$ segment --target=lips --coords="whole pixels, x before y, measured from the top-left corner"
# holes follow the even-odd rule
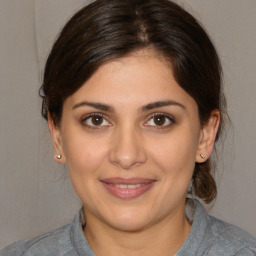
[[[113,195],[121,199],[133,199],[138,197],[147,192],[154,185],[155,181],[155,180],[150,179],[136,178],[127,179],[119,178],[111,178],[107,179],[101,180],[101,182],[108,192],[109,192]]]

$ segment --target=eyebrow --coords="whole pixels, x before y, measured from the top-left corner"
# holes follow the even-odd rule
[[[72,108],[73,109],[74,109],[85,106],[89,106],[94,108],[100,110],[108,112],[114,112],[114,108],[108,105],[100,103],[96,103],[92,102],[83,101],[79,103],[74,105]]]
[[[166,100],[168,101],[159,101],[147,104],[140,109],[141,112],[145,112],[156,108],[159,108],[167,106],[177,106],[183,108],[181,109],[186,109],[186,108],[183,104],[170,100]],[[85,101],[83,101],[75,105],[71,108],[74,109],[85,106],[89,106],[94,108],[100,110],[108,112],[114,112],[114,108],[113,107],[106,104],[101,103],[97,103]]]
[[[186,108],[183,104],[170,100],[166,100],[168,101],[159,101],[151,103],[148,104],[142,107],[141,110],[143,112],[151,110],[157,108],[168,106],[177,106],[183,108],[181,109],[186,109]]]

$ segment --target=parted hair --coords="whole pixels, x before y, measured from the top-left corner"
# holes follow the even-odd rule
[[[142,49],[151,48],[172,64],[171,68],[177,83],[197,102],[200,120],[202,125],[206,124],[213,110],[219,110],[221,114],[225,112],[225,98],[222,92],[222,69],[217,52],[210,38],[197,20],[180,6],[171,1],[165,0],[96,0],[79,11],[69,20],[60,33],[50,53],[45,66],[43,81],[40,91],[42,99],[42,115],[46,120],[50,114],[56,126],[61,124],[63,101],[78,90],[94,73],[99,67],[107,61],[123,57]],[[211,160],[209,159],[203,163],[196,163],[192,180],[192,193],[209,204],[216,197],[217,191]],[[216,139],[218,141],[223,125],[223,119],[221,118],[220,127]]]

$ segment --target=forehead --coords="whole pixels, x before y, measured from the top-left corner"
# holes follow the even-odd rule
[[[80,101],[87,100],[97,102],[101,102],[113,105],[118,104],[125,105],[123,104],[138,105],[144,105],[150,102],[166,100],[171,100],[195,104],[194,100],[181,88],[175,80],[171,64],[161,56],[157,56],[156,52],[144,50],[129,55],[125,57],[109,61],[102,65],[82,87],[66,100],[71,104],[76,104]]]

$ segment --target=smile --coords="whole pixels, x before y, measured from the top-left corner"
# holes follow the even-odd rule
[[[109,184],[112,185],[116,187],[124,189],[128,188],[129,189],[134,189],[142,186],[145,184],[132,184],[128,185],[124,184]]]
[[[138,197],[142,195],[152,188],[155,183],[155,180],[143,179],[139,178],[131,179],[111,178],[112,179],[101,180],[102,185],[103,185],[108,192],[118,198],[123,199],[133,199]]]

